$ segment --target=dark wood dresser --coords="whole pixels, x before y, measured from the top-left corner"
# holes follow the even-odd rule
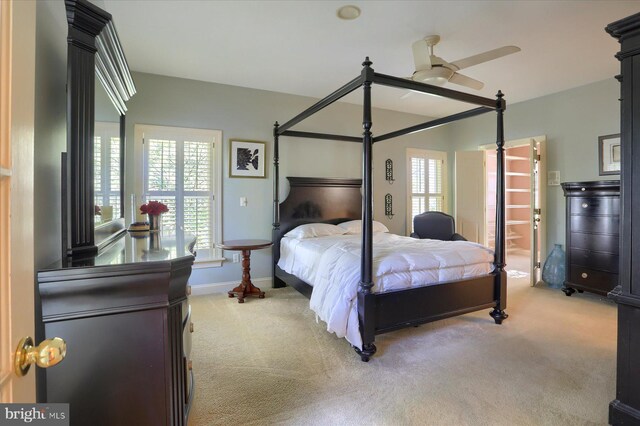
[[[620,42],[620,51],[615,55],[620,62],[621,74],[615,77],[620,81],[621,141],[622,152],[621,161],[621,213],[622,217],[619,285],[609,294],[609,298],[615,301],[618,307],[617,380],[615,399],[610,403],[609,423],[613,425],[640,425],[640,271],[638,267],[640,260],[640,207],[638,200],[640,173],[640,97],[640,12],[610,24],[606,27],[606,31]]]
[[[190,289],[187,283],[194,260],[192,252],[195,239],[148,233],[140,239],[125,235],[96,257],[66,265],[58,264],[37,273],[44,336],[61,336],[67,343],[67,357],[55,368],[43,370],[37,387],[46,389],[45,402],[69,403],[71,425],[186,425],[193,396],[193,382],[190,356],[192,327],[188,297]]]
[[[568,297],[576,291],[586,291],[605,295],[618,284],[619,261],[620,197],[620,183],[617,179],[606,181],[561,183],[566,199],[566,275],[563,290]]]

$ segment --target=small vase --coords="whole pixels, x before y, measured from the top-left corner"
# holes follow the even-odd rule
[[[161,219],[160,215],[158,215],[148,214],[149,227],[149,231],[152,232],[157,232],[161,231]]]
[[[158,251],[161,249],[161,245],[160,234],[155,232],[149,234],[149,250],[152,251]]]
[[[565,278],[565,254],[560,244],[555,244],[553,249],[545,261],[542,273],[542,279],[550,288],[559,288],[563,286]]]

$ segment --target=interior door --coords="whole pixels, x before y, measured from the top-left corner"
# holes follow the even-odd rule
[[[486,233],[485,229],[486,219],[485,192],[486,185],[485,180],[485,151],[456,151],[455,156],[455,210],[456,230],[468,240],[486,245]]]
[[[36,2],[1,0],[0,5],[0,150],[0,402],[35,402],[35,374],[19,377],[13,373],[13,354],[21,337],[34,336],[34,249],[33,226],[33,171],[35,76],[35,32]]]
[[[533,225],[531,230],[532,234],[531,239],[532,243],[531,256],[531,286],[533,286],[541,280],[542,268],[542,257],[546,250],[546,223],[544,219],[546,215],[546,143],[546,137],[531,138],[531,157],[532,161],[531,168],[531,187],[533,190],[531,195],[532,217],[532,221]]]

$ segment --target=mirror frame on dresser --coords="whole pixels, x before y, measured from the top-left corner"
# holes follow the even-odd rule
[[[36,341],[40,342],[47,336],[58,336],[67,342],[66,360],[50,369],[37,369],[36,388],[38,403],[67,403],[72,424],[110,425],[119,424],[186,426],[195,391],[191,355],[191,334],[194,330],[190,313],[188,282],[194,260],[195,237],[189,235],[180,240],[158,233],[126,233],[123,218],[96,227],[94,213],[94,143],[96,74],[120,114],[120,144],[124,145],[124,124],[125,102],[136,92],[110,15],[85,0],[65,0],[68,24],[67,115],[67,153],[63,153],[62,172],[62,258],[37,272],[35,301]]]
[[[120,116],[120,190],[121,206],[124,206],[124,155],[126,102],[137,92],[120,42],[111,15],[86,0],[65,0],[68,25],[67,84],[67,152],[62,155],[62,258],[81,258],[94,256],[125,232],[123,213],[125,208],[121,208],[121,217],[96,227],[95,223],[94,180],[94,149],[95,85],[97,77]]]

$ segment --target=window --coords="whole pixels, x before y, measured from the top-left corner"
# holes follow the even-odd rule
[[[197,261],[208,260],[221,260],[222,256],[215,248],[216,242],[221,242],[221,209],[220,202],[221,174],[221,148],[222,135],[220,131],[212,130],[163,127],[158,126],[135,125],[137,145],[136,150],[141,151],[142,162],[141,191],[144,201],[156,200],[168,205],[169,211],[161,216],[163,232],[174,232],[178,235],[186,233],[196,236]],[[142,150],[137,146],[142,144]]]
[[[121,160],[120,127],[119,123],[105,122],[96,122],[94,133],[94,186],[95,190],[94,195],[95,205],[99,207],[101,214],[95,216],[96,223],[105,222],[115,218],[121,217],[120,168]]]
[[[407,174],[408,172],[407,187],[407,234],[413,233],[413,217],[426,211],[447,211],[445,199],[446,193],[446,178],[447,154],[446,152],[407,148]]]

